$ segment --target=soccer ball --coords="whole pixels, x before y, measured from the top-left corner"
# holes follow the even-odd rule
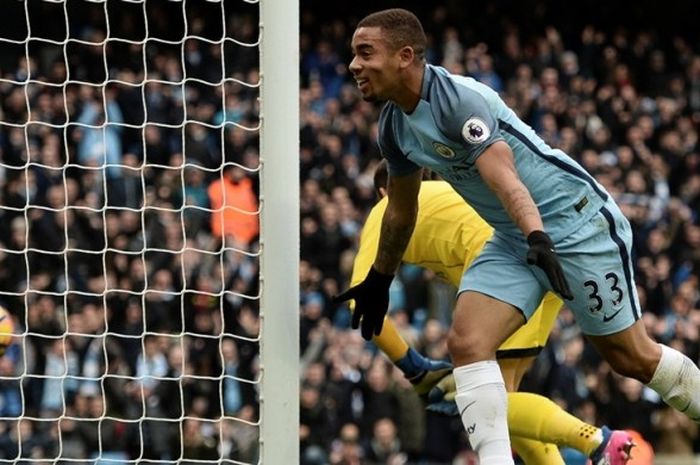
[[[11,345],[13,341],[14,331],[14,323],[11,315],[4,307],[0,306],[0,356],[2,356],[7,348],[7,347]]]

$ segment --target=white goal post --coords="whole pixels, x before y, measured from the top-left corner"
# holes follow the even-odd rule
[[[299,291],[298,265],[299,255],[299,16],[299,0],[261,0],[262,126],[261,133],[262,195],[262,309],[261,316],[263,320],[262,361],[262,459],[264,465],[293,464],[299,462],[299,336],[298,313]]]

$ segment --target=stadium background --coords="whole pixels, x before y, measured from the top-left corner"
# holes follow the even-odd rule
[[[698,361],[700,320],[700,146],[700,45],[695,24],[700,12],[695,2],[572,2],[495,0],[478,2],[400,2],[420,15],[430,39],[429,61],[488,82],[551,144],[562,148],[584,164],[615,196],[634,225],[638,284],[649,332]],[[94,420],[103,416],[133,420],[141,417],[175,419],[184,414],[210,420],[224,413],[248,420],[258,417],[254,387],[246,383],[218,383],[201,378],[223,370],[251,380],[257,371],[256,345],[240,338],[226,338],[220,360],[216,334],[256,335],[259,328],[254,298],[208,299],[212,285],[255,296],[258,261],[241,253],[224,254],[221,262],[194,253],[184,274],[188,293],[169,295],[182,285],[182,271],[170,253],[152,253],[141,262],[119,252],[108,257],[107,274],[126,290],[154,290],[142,301],[119,292],[109,293],[108,314],[98,300],[74,293],[65,301],[41,293],[65,291],[65,281],[86,292],[103,290],[102,265],[86,252],[62,258],[46,253],[30,253],[30,276],[24,275],[24,257],[5,252],[0,257],[0,291],[36,290],[28,300],[5,295],[2,302],[34,335],[25,339],[26,354],[16,344],[0,362],[0,417],[54,418],[64,411],[80,421],[0,420],[0,458],[15,458],[20,428],[25,460],[56,457],[59,433],[64,454],[88,458],[101,450],[156,460],[177,458],[183,431],[185,458],[256,461],[257,431],[240,423],[227,422],[222,438],[208,421],[186,420],[182,431],[171,422],[149,419],[139,424],[106,419],[99,431]],[[400,3],[304,1],[301,5],[301,330],[302,340],[301,439],[303,464],[413,463],[460,464],[473,463],[458,420],[426,415],[406,381],[349,327],[348,312],[331,304],[329,297],[347,284],[353,251],[364,216],[374,201],[370,172],[378,154],[374,143],[378,107],[359,101],[346,71],[353,24],[368,12]],[[173,251],[189,240],[203,250],[216,250],[217,234],[205,210],[187,209],[185,235],[177,234],[179,218],[167,210],[180,205],[209,208],[222,159],[251,169],[258,165],[257,134],[230,126],[223,133],[200,124],[172,130],[152,125],[146,130],[110,130],[106,157],[122,169],[107,169],[105,185],[91,169],[77,167],[66,172],[71,205],[137,208],[149,201],[146,233],[142,236],[138,214],[114,208],[101,225],[77,210],[68,218],[71,243],[86,251],[102,250],[105,227],[108,243],[123,251],[141,250],[145,244]],[[563,311],[550,342],[522,388],[545,394],[590,423],[635,429],[660,453],[690,455],[700,451],[697,426],[665,407],[638,383],[616,377],[581,338],[569,312]],[[1,167],[0,240],[3,249],[18,251],[29,245],[47,251],[63,250],[63,223],[51,210],[29,209],[29,223],[11,207],[64,205],[61,169],[68,157],[90,167],[90,132],[71,125],[65,134],[30,124],[26,145],[23,130],[0,124]],[[408,340],[430,357],[443,358],[453,291],[422,270],[404,266],[392,290],[392,315]],[[206,123],[231,122],[255,126],[257,90],[230,84],[224,106],[217,86],[191,85],[185,97],[173,86],[155,84],[146,89],[148,122],[167,124],[182,122],[184,100],[189,117]],[[181,58],[179,48],[150,42],[146,59],[153,74],[177,82],[184,74],[214,83],[222,77],[216,49],[194,39]],[[102,97],[89,86],[66,85],[67,117],[61,88],[31,84],[31,109],[42,122],[91,121]],[[140,90],[117,84],[108,86],[106,112],[110,121],[143,122]],[[99,85],[106,77],[99,48],[69,43],[74,60],[68,64],[72,78]],[[151,36],[178,41],[184,31],[171,2],[149,0]],[[102,6],[73,0],[71,32],[86,40],[100,41]],[[65,79],[57,46],[30,42],[31,64],[45,81],[59,83]],[[256,83],[257,50],[231,46],[225,49],[225,75]],[[108,56],[110,73],[137,82],[143,67],[139,51],[114,42]],[[258,33],[254,4],[229,9],[225,23],[230,35],[253,42]],[[22,83],[27,77],[24,45],[1,44],[0,69],[3,78]],[[0,83],[2,121],[26,122],[24,91],[18,84]],[[140,40],[139,5],[111,1],[110,14],[121,33]],[[190,32],[215,36],[216,10],[202,2],[191,2]],[[63,37],[61,21],[51,21],[54,5],[31,1],[30,7],[47,14],[32,29],[46,37]],[[244,201],[257,193],[257,175],[242,168],[228,172]],[[1,37],[23,38],[25,30],[11,3],[3,6]],[[149,387],[128,383],[128,376],[176,376],[183,356],[187,375],[181,383],[155,380]],[[147,338],[142,352],[132,337],[146,330],[167,334],[191,332],[183,352],[173,336]],[[256,250],[256,236],[243,233],[234,244],[242,250]],[[49,377],[66,369],[70,375],[62,386]],[[183,170],[185,192],[178,183],[183,159],[197,166]],[[583,463],[581,457],[567,451],[568,464]],[[104,373],[112,369],[102,385],[88,380]],[[67,330],[86,335],[55,339]],[[26,372],[21,391],[13,376]],[[185,308],[185,319],[166,318]],[[100,339],[106,325],[117,334]],[[20,169],[29,158],[41,165]],[[134,170],[144,162],[163,166]]]

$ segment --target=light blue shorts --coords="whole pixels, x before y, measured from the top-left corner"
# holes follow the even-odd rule
[[[635,285],[631,259],[632,231],[629,223],[615,203],[609,200],[590,220],[572,234],[554,245],[574,298],[563,303],[574,312],[578,324],[584,334],[605,335],[616,333],[629,327],[642,315]],[[520,309],[528,321],[547,291],[552,289],[543,269],[526,263],[527,243],[514,240],[496,232],[476,259],[463,275],[459,291],[476,291],[508,303]]]

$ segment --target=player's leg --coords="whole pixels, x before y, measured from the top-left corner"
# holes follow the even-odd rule
[[[544,346],[553,327],[562,304],[561,300],[549,292],[533,315],[529,318],[526,324],[520,328],[501,345],[497,353],[497,357],[508,393],[508,421],[511,441],[513,448],[527,465],[559,465],[565,463],[556,445],[514,433],[513,425],[520,430],[527,429],[529,420],[527,413],[537,415],[539,411],[536,405],[529,406],[517,401],[513,402],[513,395],[518,389],[524,375],[532,365],[536,357]]]
[[[532,364],[536,355],[545,344],[562,303],[557,299],[550,299],[550,306],[545,298],[542,309],[538,309],[525,326],[518,329],[498,350],[498,361],[508,393],[508,424],[512,446],[526,465],[561,465],[563,461],[557,445],[563,445],[577,449],[589,455],[600,445],[603,437],[601,431],[592,426],[588,426],[573,416],[569,415],[548,399],[532,394],[521,395],[516,392],[523,376]],[[443,394],[429,409],[444,414],[449,414],[445,406],[454,400],[456,388],[453,377],[447,377],[437,385]],[[527,357],[518,357],[522,354],[534,354]],[[552,407],[558,411],[554,415]]]
[[[561,409],[557,404],[542,396],[530,393],[508,392],[508,424],[513,446],[518,452],[516,437],[539,442],[543,445],[550,444],[577,449],[590,457],[594,465],[605,463],[612,465],[625,464],[629,456],[629,437],[624,431],[612,431],[605,427],[599,428],[585,423]],[[549,463],[550,450],[543,447],[532,447],[532,443],[526,442],[528,450],[524,453],[531,457],[532,463]],[[441,398],[440,407],[455,398],[455,385],[453,377],[447,376],[438,385],[444,394]],[[457,409],[449,410],[445,408],[433,409],[429,405],[428,409],[444,414],[458,415]],[[533,459],[534,454],[541,454],[541,460]]]
[[[629,458],[630,449],[632,445],[629,435],[622,431],[613,431],[606,427],[598,428],[584,422],[563,410],[560,406],[545,397],[530,393],[508,393],[509,411],[508,419],[512,438],[519,437],[576,449],[590,457],[593,465],[603,464],[612,465],[625,464]],[[536,454],[539,449],[533,449]]]
[[[600,429],[588,424],[568,413],[551,400],[537,394],[522,392],[513,392],[508,394],[509,410],[508,418],[511,435],[574,448],[590,456],[603,441],[603,435]]]
[[[564,446],[576,449],[593,459],[593,464],[599,463],[603,454],[607,452],[612,464],[625,462],[627,451],[617,454],[607,450],[608,446],[615,447],[619,441],[620,432],[595,427],[584,422],[563,410],[559,405],[540,395],[516,392],[523,376],[535,360],[535,356],[521,358],[500,358],[499,362],[508,392],[508,423],[513,447],[527,465],[534,464],[554,464],[563,463],[558,447]],[[538,310],[528,324],[539,318],[542,323],[542,329],[546,331],[543,338],[539,340],[536,347],[545,344],[553,323],[548,321],[551,314],[547,314],[547,304],[542,310]],[[512,337],[515,347],[525,347],[522,343],[518,346],[518,338]],[[503,352],[499,350],[499,354],[505,355],[516,353],[512,350]],[[558,313],[561,302],[556,302],[554,314]],[[523,327],[512,336],[516,336],[526,327]]]
[[[453,316],[453,320],[448,337],[448,347],[454,366],[462,366],[472,363],[487,360],[495,362],[497,349],[501,342],[523,325],[524,319],[522,314],[517,308],[510,304],[479,292],[471,291],[464,291],[458,297]]]
[[[377,345],[403,373],[413,386],[416,393],[422,396],[426,395],[435,384],[452,371],[452,364],[443,360],[432,360],[422,355],[408,345],[398,332],[392,321],[386,317],[381,333],[372,339]]]
[[[387,319],[380,334],[373,339],[376,344],[409,379],[415,379],[419,376],[423,377],[418,382],[418,387],[423,383],[429,388],[433,386],[437,380],[445,376],[450,370],[439,367],[432,361],[423,357],[408,346],[396,329],[391,320]],[[556,447],[523,438],[517,438],[514,442],[513,446],[527,465],[564,465]],[[510,359],[505,364],[506,387],[510,389],[516,389],[523,375],[534,357],[526,359]],[[536,329],[532,331],[523,331],[524,336],[517,341],[531,341]],[[508,309],[509,315],[517,312]],[[538,323],[533,321],[531,327]]]
[[[539,395],[525,402],[512,398],[509,393],[508,420],[511,436],[512,446],[527,465],[561,465],[563,461],[556,445],[542,443],[531,438],[555,441],[559,444],[577,448],[588,455],[601,443],[602,434],[583,434],[584,428],[578,425],[585,425],[573,416],[551,415],[547,408],[542,408]],[[521,380],[546,342],[561,306],[561,301],[549,293],[543,301],[541,307],[530,319],[527,324],[516,331],[498,350],[499,364],[507,391],[512,392],[517,390]],[[373,338],[376,344],[409,379],[414,378],[422,369],[427,374],[416,387],[418,392],[422,384],[429,388],[445,375],[446,370],[412,350],[398,332],[390,319],[386,318],[381,334]],[[550,420],[544,427],[532,429],[529,425],[543,425],[546,420]],[[513,425],[517,435],[528,430],[527,436],[514,436]],[[449,390],[454,392],[454,386]]]
[[[507,398],[503,377],[495,360],[496,349],[535,311],[545,291],[530,272],[522,257],[517,256],[510,245],[495,233],[463,276],[448,338],[448,348],[455,367],[453,372],[456,385],[455,401],[472,446],[477,451],[481,465],[502,464],[512,464],[510,444],[507,421]]]
[[[467,291],[460,294],[457,301],[452,324],[448,337],[448,348],[455,367],[453,371],[456,387],[456,401],[462,421],[469,436],[471,446],[478,454],[481,465],[512,464],[511,449],[508,435],[506,390],[502,375],[495,359],[496,350],[502,341],[523,324],[524,318],[513,306],[478,292]]]
[[[409,349],[408,345],[398,332],[391,319],[387,316],[385,318],[381,333],[378,335],[373,337],[373,340],[383,353],[385,353],[389,358],[394,363],[406,356]]]
[[[572,289],[576,288],[575,299],[567,304],[575,312],[579,326],[616,372],[639,380],[658,392],[667,403],[687,415],[695,421],[700,421],[700,370],[689,358],[672,348],[658,344],[648,336],[640,319],[641,311],[636,289],[631,259],[632,234],[631,227],[616,205],[608,202],[586,228],[582,228],[557,246],[567,278]]]
[[[566,465],[557,446],[553,444],[546,444],[539,441],[511,435],[511,443],[514,449],[525,464],[526,465]]]
[[[556,445],[520,435],[517,429],[512,428],[514,421],[516,428],[527,428],[526,424],[520,421],[526,416],[520,413],[537,410],[537,405],[524,405],[520,402],[513,400],[522,378],[535,360],[535,356],[507,358],[499,358],[498,361],[508,393],[508,423],[512,447],[526,465],[564,465],[564,461]],[[535,318],[540,312],[536,312],[527,324],[514,333],[509,340],[517,341],[525,332],[527,326],[535,323],[541,318]],[[532,350],[539,351],[536,343]],[[518,353],[527,352],[522,349]],[[498,354],[503,354],[500,349]]]
[[[524,374],[534,361],[534,357],[524,357],[526,358],[498,359],[508,391],[508,422],[512,445],[527,465],[557,463],[558,446],[564,446],[576,449],[591,457],[594,465],[599,462],[608,445],[615,446],[611,441],[619,441],[619,432],[602,429],[586,423],[563,410],[559,405],[540,395],[522,392],[516,392]],[[611,454],[611,463],[624,463],[627,451],[622,454]]]
[[[637,379],[656,391],[666,403],[685,414],[696,422],[700,422],[700,371],[694,362],[685,355],[670,347],[657,343],[648,336],[640,319],[633,326],[616,334],[601,336],[588,336],[589,339],[617,373]]]
[[[647,333],[642,320],[638,320],[624,330],[608,335],[595,335],[587,334],[587,338],[596,348],[616,372],[622,375],[634,378],[644,383],[649,383],[653,377],[656,368],[661,360],[662,346],[650,338]]]
[[[497,354],[508,392],[508,422],[513,446],[526,463],[549,463],[555,460],[553,451],[558,451],[557,446],[565,446],[577,449],[593,459],[594,465],[608,458],[611,464],[624,463],[627,456],[625,451],[616,454],[613,449],[618,446],[622,433],[605,428],[601,429],[588,424],[569,414],[552,401],[539,395],[516,392],[524,375],[534,361],[535,357],[546,343],[551,332],[562,304],[561,300],[551,293],[547,293],[539,306],[528,322],[502,344]],[[527,448],[523,451],[518,450],[518,446]]]

